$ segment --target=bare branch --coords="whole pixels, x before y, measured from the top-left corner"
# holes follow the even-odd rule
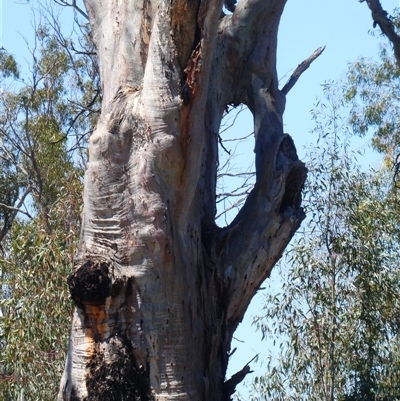
[[[218,174],[218,179],[224,177],[241,177],[254,176],[255,174],[255,172],[247,172],[229,173],[224,173],[226,172]]]
[[[254,132],[252,132],[242,137],[240,137],[229,139],[224,139],[223,142],[237,142],[245,140],[249,138],[250,137],[254,136]]]
[[[27,212],[17,207],[12,206],[4,204],[5,203],[0,203],[0,207],[2,207],[11,210],[16,211],[16,212],[24,214],[30,218],[32,218],[32,216]]]
[[[3,228],[0,232],[0,243],[4,238],[7,234],[10,229],[11,229],[13,221],[14,221],[18,213],[21,213],[25,215],[29,218],[32,219],[32,217],[28,212],[21,209],[27,196],[31,193],[32,189],[31,186],[28,186],[18,202],[16,206],[12,206],[1,203],[0,202],[0,207],[1,207],[14,211],[10,217],[4,224]]]
[[[245,201],[250,191],[249,189],[249,191],[238,195],[236,196],[243,196],[235,202],[233,203],[229,206],[224,208],[224,210],[215,217],[216,220],[225,215],[230,211],[236,209],[238,209]],[[232,197],[235,195],[229,195],[229,197]],[[227,197],[224,199],[225,201],[228,197]]]
[[[219,133],[220,135],[232,127],[233,127],[240,113],[241,113],[247,109],[247,108],[242,105],[240,106],[240,110],[237,111],[234,116],[227,124],[223,124]],[[225,114],[224,118],[229,114],[230,114],[233,109],[231,109]]]
[[[224,146],[222,137],[219,135],[218,134],[218,139],[219,143],[224,151],[229,155],[231,155],[231,152]]]
[[[89,18],[87,14],[76,4],[76,0],[72,0],[70,4],[67,0],[54,0],[55,3],[62,6],[72,7],[74,9],[86,19],[89,20]]]
[[[298,66],[294,71],[288,81],[284,86],[281,91],[286,97],[288,93],[293,87],[297,82],[302,73],[306,71],[314,60],[320,56],[325,49],[325,45],[315,50],[312,55],[305,60],[301,63]]]

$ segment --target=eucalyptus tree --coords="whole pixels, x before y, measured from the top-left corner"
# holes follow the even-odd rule
[[[397,171],[399,166],[399,154],[400,126],[399,122],[400,106],[399,90],[400,86],[400,71],[390,49],[386,46],[382,46],[380,53],[380,60],[378,61],[362,58],[351,64],[348,72],[345,96],[349,110],[349,116],[354,134],[363,137],[372,133],[372,147],[383,155],[386,163]],[[396,172],[395,177],[397,182],[398,175]]]
[[[83,165],[86,161],[86,139],[97,116],[101,97],[98,81],[97,65],[87,25],[80,25],[79,34],[71,37],[63,35],[54,14],[43,13],[34,17],[37,22],[30,46],[32,59],[28,69],[21,68],[14,57],[5,49],[0,50],[0,299],[0,400],[53,400],[57,397],[59,379],[62,373],[68,337],[69,318],[73,308],[65,278],[72,268],[80,225],[82,178]]]
[[[33,401],[37,400],[50,401],[55,399],[58,389],[58,382],[63,370],[68,334],[69,318],[72,312],[72,303],[69,298],[69,292],[65,280],[72,267],[77,245],[81,199],[81,180],[79,174],[72,172],[63,180],[58,182],[60,193],[49,209],[46,219],[38,215],[31,220],[18,218],[14,220],[12,227],[3,243],[3,251],[0,256],[0,399],[5,401],[18,400]],[[49,223],[52,229],[48,230]]]
[[[247,365],[230,379],[225,380],[232,336],[257,288],[269,274],[304,217],[301,205],[301,193],[307,170],[298,158],[292,138],[282,130],[286,95],[299,77],[321,50],[302,63],[283,88],[279,88],[276,67],[277,31],[286,0],[242,0],[237,4],[220,0],[169,1],[161,0],[126,2],[86,0],[84,13],[89,18],[99,63],[102,92],[101,116],[89,142],[89,157],[84,184],[84,207],[79,250],[74,270],[67,280],[75,305],[67,359],[58,400],[190,400],[228,400],[236,386],[251,369]],[[226,107],[245,103],[254,117],[256,182],[245,203],[229,226],[220,227],[215,223],[219,127]],[[76,6],[76,2],[62,1],[66,5]]]
[[[349,73],[349,89],[347,95],[347,99],[352,102],[353,107],[352,114],[352,121],[355,132],[364,136],[370,128],[374,131],[373,144],[376,149],[386,155],[386,160],[394,166],[397,175],[399,168],[399,125],[398,121],[399,111],[399,98],[398,93],[400,70],[400,36],[399,32],[400,24],[400,16],[397,8],[390,15],[383,7],[380,0],[359,0],[365,2],[371,11],[374,29],[378,27],[381,32],[389,41],[391,49],[382,45],[379,62],[374,62],[370,60],[361,59],[354,63]]]
[[[93,47],[87,25],[80,25],[80,35],[72,39],[63,35],[58,21],[54,14],[43,11],[43,16],[35,15],[41,22],[35,27],[34,38],[29,49],[32,57],[29,73],[22,74],[14,57],[4,49],[0,50],[1,91],[0,96],[0,175],[3,179],[0,185],[0,243],[5,239],[18,215],[30,219],[40,213],[45,219],[49,210],[59,195],[59,189],[66,176],[77,169],[82,170],[86,160],[86,148],[87,138],[97,117],[101,100],[96,59],[93,55]]]

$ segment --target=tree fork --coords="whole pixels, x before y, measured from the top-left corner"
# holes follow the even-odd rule
[[[286,94],[279,90],[276,69],[277,30],[286,0],[241,0],[231,15],[222,15],[222,1],[193,0],[125,2],[117,0],[86,0],[85,4],[98,53],[103,93],[102,113],[89,144],[89,161],[85,177],[82,229],[76,267],[68,281],[75,306],[67,360],[58,400],[227,400],[250,369],[246,367],[225,382],[232,336],[256,291],[272,269],[304,217],[300,193],[308,171],[297,156],[292,139],[284,132],[282,119]],[[229,226],[222,228],[215,224],[219,128],[226,105],[245,103],[254,115],[256,183],[240,212]]]

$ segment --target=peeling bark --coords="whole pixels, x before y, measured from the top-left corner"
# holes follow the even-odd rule
[[[223,1],[196,0],[186,1],[147,0],[128,2],[121,0],[86,0],[85,5],[91,24],[99,58],[103,91],[102,113],[97,127],[90,139],[88,165],[85,178],[84,209],[79,254],[68,282],[75,306],[67,360],[58,400],[228,400],[237,384],[251,370],[248,366],[225,382],[232,336],[259,286],[269,274],[304,217],[300,194],[308,171],[297,156],[293,141],[283,130],[282,117],[285,105],[285,93],[279,89],[276,68],[277,31],[286,0],[241,0],[235,8],[233,2],[226,3],[235,12],[231,15],[222,14]],[[256,184],[240,212],[229,226],[221,228],[215,224],[218,130],[226,105],[245,103],[254,115]]]

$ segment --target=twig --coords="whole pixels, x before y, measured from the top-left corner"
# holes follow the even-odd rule
[[[229,155],[231,155],[231,152],[228,150],[226,148],[223,143],[222,137],[218,134],[218,140],[221,146],[225,152]]]
[[[73,8],[85,18],[88,20],[89,20],[89,18],[87,14],[76,4],[76,0],[72,0],[71,4],[64,0],[58,0],[60,1],[54,0],[55,3],[62,6],[68,6]]]

